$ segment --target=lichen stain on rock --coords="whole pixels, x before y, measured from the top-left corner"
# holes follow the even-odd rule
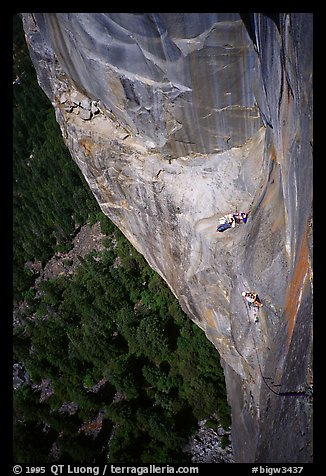
[[[273,233],[285,227],[285,216],[283,195],[282,190],[282,186],[279,179],[279,168],[276,163],[275,149],[273,147],[271,157],[273,161],[274,165],[264,197],[262,203],[262,207],[268,209],[271,216],[271,230]]]
[[[120,80],[119,79],[115,74],[113,71],[109,71],[107,79],[107,84],[108,88],[111,93],[110,96],[112,97],[113,105],[119,109],[121,111],[123,111],[125,102],[127,98],[126,97],[125,92]]]
[[[93,158],[94,156],[94,143],[91,139],[87,138],[83,138],[79,140],[79,142],[86,157],[89,156]]]
[[[271,159],[274,163],[278,163],[277,154],[274,144],[272,144],[270,148],[270,155]]]
[[[209,327],[214,328],[212,329],[218,330],[217,323],[214,317],[214,311],[211,309],[208,308],[203,311],[205,321]]]

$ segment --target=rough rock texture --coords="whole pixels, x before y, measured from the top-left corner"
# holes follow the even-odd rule
[[[232,449],[229,438],[231,436],[229,430],[225,430],[221,425],[216,430],[206,427],[206,420],[202,420],[198,422],[199,429],[190,439],[189,443],[184,448],[184,452],[191,454],[191,461],[194,463],[234,463]],[[226,446],[223,445],[223,437],[227,439]]]
[[[312,15],[301,13],[278,14],[196,13],[52,13],[48,14],[22,14],[26,37],[41,86],[53,103],[65,142],[103,210],[167,282],[186,312],[203,330],[219,351],[224,365],[229,401],[232,407],[232,442],[236,462],[312,462],[311,360],[312,330]],[[217,218],[236,209],[250,212],[248,223],[221,233],[216,232]],[[256,291],[264,304],[256,324],[241,295],[243,289]]]

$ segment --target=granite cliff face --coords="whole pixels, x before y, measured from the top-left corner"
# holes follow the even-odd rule
[[[232,407],[232,437],[236,462],[312,462],[312,452],[312,145],[312,15],[300,13],[280,14],[196,13],[53,13],[49,14],[23,14],[24,29],[40,84],[52,102],[66,143],[103,210],[169,285],[185,311],[203,330],[219,351],[224,366],[229,401]],[[250,212],[248,223],[221,233],[215,232],[219,217],[236,209]],[[258,324],[240,295],[242,290],[252,290],[258,293],[264,305],[259,311]]]

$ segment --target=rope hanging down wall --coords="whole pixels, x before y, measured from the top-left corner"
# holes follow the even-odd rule
[[[261,365],[259,357],[256,343],[253,331],[252,324],[250,317],[249,309],[247,303],[243,298],[246,310],[251,331],[252,339],[257,359],[260,374],[264,383],[271,392],[276,395],[282,397],[288,397],[292,396],[297,397],[309,397],[310,395],[309,393],[304,391],[302,392],[294,391],[278,392],[273,389],[268,383],[267,380],[272,380],[272,378],[270,377],[265,377],[263,374]],[[275,386],[282,386],[280,385],[272,385]]]

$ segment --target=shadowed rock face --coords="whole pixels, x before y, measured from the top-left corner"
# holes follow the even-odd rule
[[[312,21],[311,14],[246,14],[241,17],[235,13],[146,13],[142,14],[58,13],[57,14],[23,14],[25,32],[40,84],[53,103],[65,142],[103,210],[166,281],[191,319],[200,326],[219,351],[224,366],[229,401],[232,407],[232,438],[236,462],[312,462],[311,407],[312,288]],[[221,233],[215,232],[219,217],[236,209],[250,212],[248,223]],[[258,293],[264,305],[259,311],[258,324],[240,295],[242,290],[252,290]]]

